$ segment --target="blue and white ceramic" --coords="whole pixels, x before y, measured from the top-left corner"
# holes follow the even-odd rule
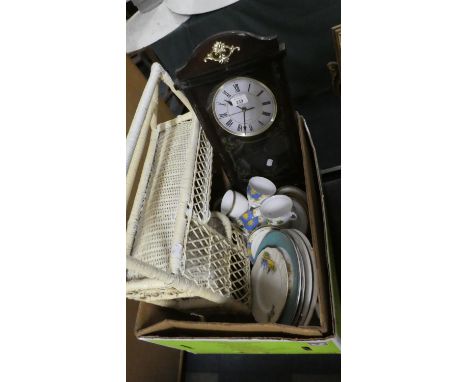
[[[221,202],[221,209],[220,207],[221,212],[231,218],[236,219],[240,217],[243,213],[249,209],[249,205],[248,201],[245,196],[238,192],[232,190],[228,190],[224,195]]]
[[[276,188],[275,184],[268,179],[263,177],[257,176],[250,178],[247,188],[247,198],[251,207],[259,207],[263,201],[276,193]]]
[[[260,227],[253,231],[249,236],[247,242],[247,251],[251,261],[253,264],[255,261],[255,256],[258,252],[257,251],[259,246],[263,239],[267,234],[273,230],[273,229],[274,228],[265,226],[266,227]]]
[[[283,311],[288,295],[288,274],[287,265],[283,254],[279,249],[266,247],[258,256],[251,273],[252,289],[252,314],[257,322],[268,322],[273,323],[277,321]]]
[[[261,225],[264,221],[264,220],[260,213],[258,209],[250,209],[245,212],[236,220],[239,226],[245,233],[249,234]]]
[[[297,220],[297,214],[293,210],[293,203],[290,197],[283,195],[275,195],[266,199],[260,207],[260,211],[261,215],[265,218],[266,224],[276,226],[283,226],[290,221]]]
[[[288,297],[285,306],[281,315],[277,322],[289,325],[293,323],[295,317],[299,307],[302,287],[299,261],[294,244],[289,236],[280,230],[273,230],[265,236],[258,248],[256,256],[264,249],[268,247],[271,247],[280,249],[284,256],[288,270],[288,276],[289,288]]]
[[[307,234],[308,225],[308,219],[307,210],[303,207],[302,203],[297,200],[296,198],[292,197],[291,197],[293,204],[293,206],[292,211],[296,214],[297,218],[298,219],[291,220],[289,223],[288,228],[300,230],[303,234]]]
[[[280,194],[286,195],[298,201],[302,204],[303,208],[307,210],[308,203],[307,202],[307,196],[305,192],[299,188],[294,186],[285,186],[278,188],[277,192],[278,196]]]

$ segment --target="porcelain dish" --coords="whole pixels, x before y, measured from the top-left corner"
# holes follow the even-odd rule
[[[287,300],[289,287],[289,278],[287,266],[284,255],[279,249],[270,247],[265,247],[258,255],[252,270],[252,313],[256,321],[264,323],[266,322],[273,323],[279,319]]]
[[[299,259],[294,245],[290,237],[290,236],[279,230],[273,230],[264,237],[258,248],[257,253],[260,254],[262,250],[268,247],[272,247],[280,249],[284,256],[288,268],[289,284],[289,291],[287,300],[283,311],[278,320],[279,323],[291,325],[294,321],[298,307],[299,307],[302,287]],[[258,260],[258,254],[257,256],[256,263]]]
[[[305,243],[300,235],[297,231],[292,229],[287,231],[288,233],[297,245],[297,246],[301,248],[301,255],[302,255],[305,267],[304,302],[301,306],[301,310],[297,318],[297,323],[299,326],[308,325],[311,317],[307,319],[310,310],[314,311],[313,310],[316,300],[317,289],[314,285],[315,278],[314,277],[314,272],[311,258],[311,254],[308,247]]]
[[[294,197],[290,196],[293,204],[292,211],[296,214],[297,218],[295,220],[291,220],[288,224],[288,227],[292,229],[296,229],[300,231],[306,235],[308,228],[308,220],[307,211],[299,200]]]
[[[306,192],[295,186],[282,186],[284,187],[280,187],[277,191],[277,194],[284,195],[286,195],[292,198],[294,198],[300,202],[306,210],[308,206],[307,201],[307,197]]]

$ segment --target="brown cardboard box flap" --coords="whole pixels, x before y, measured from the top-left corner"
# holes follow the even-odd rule
[[[253,337],[257,336],[261,337],[265,336],[282,338],[289,337],[302,337],[306,338],[317,337],[322,337],[322,334],[318,328],[312,327],[296,327],[287,325],[275,324],[246,323],[240,324],[216,322],[212,323],[208,322],[193,322],[170,320],[164,320],[161,322],[153,325],[147,328],[144,328],[136,332],[137,337],[149,335],[157,333],[159,337],[166,331],[170,331],[174,334],[189,333],[194,334],[198,332],[198,337],[201,333],[203,337]]]
[[[159,307],[145,303],[140,303],[136,324],[136,336],[139,337],[151,335],[165,336],[170,333],[170,337],[196,337],[200,336],[207,337],[242,337],[263,336],[283,338],[286,337],[322,337],[323,335],[319,327],[297,327],[279,324],[215,322],[206,322],[194,321],[193,316],[170,309]]]

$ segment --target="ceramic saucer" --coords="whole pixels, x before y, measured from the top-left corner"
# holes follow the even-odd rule
[[[248,238],[247,243],[247,248],[248,254],[250,257],[252,263],[256,262],[255,261],[255,256],[257,252],[259,246],[263,239],[267,234],[273,230],[273,228],[271,227],[261,227],[253,231]]]
[[[292,240],[298,260],[299,268],[299,274],[301,286],[300,291],[299,304],[297,305],[293,320],[292,319],[291,325],[298,325],[303,307],[305,303],[305,281],[306,283],[305,276],[305,266],[303,258],[304,257],[301,253],[301,247],[296,244],[293,237],[289,235]],[[285,257],[286,259],[287,254],[285,254],[283,249],[279,248]],[[287,233],[287,230],[283,232]]]
[[[310,322],[312,318],[315,308],[318,303],[318,281],[316,276],[317,274],[317,268],[314,254],[312,246],[307,237],[303,233],[299,231],[294,231],[302,240],[304,244],[307,248],[312,267],[312,280],[313,285],[312,290],[312,295],[311,302],[304,321],[303,325],[307,326]]]
[[[268,247],[281,248],[288,268],[288,275],[290,279],[290,288],[284,309],[278,321],[279,323],[291,325],[293,321],[300,302],[300,295],[302,287],[298,255],[290,237],[280,230],[273,230],[266,235],[259,246],[257,251],[258,255],[264,249]]]
[[[282,253],[277,248],[266,247],[259,253],[257,257],[251,273],[252,289],[252,313],[256,321],[263,323],[267,322],[272,323],[276,322],[280,316],[287,300],[289,286],[287,265]]]
[[[292,210],[296,213],[297,217],[297,219],[290,222],[289,227],[293,229],[296,229],[300,231],[305,234],[307,233],[308,223],[308,219],[307,212],[304,208],[301,202],[298,201],[295,197],[291,197],[292,203],[293,201],[293,206]]]
[[[277,191],[277,194],[281,194],[289,196],[298,200],[303,206],[306,210],[308,206],[307,201],[307,196],[305,192],[301,189],[295,186],[282,186],[284,187],[280,187]]]
[[[315,305],[313,293],[314,287],[314,278],[312,264],[311,259],[308,248],[301,237],[297,230],[292,229],[287,231],[299,248],[301,248],[300,253],[303,259],[304,263],[305,273],[304,302],[301,307],[301,310],[297,318],[297,324],[300,326],[306,325],[308,312],[311,308],[311,305]]]

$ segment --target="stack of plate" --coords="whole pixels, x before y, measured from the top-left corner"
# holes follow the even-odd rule
[[[251,273],[252,283],[252,312],[257,322],[277,322],[282,324],[303,326],[310,324],[317,300],[317,293],[316,266],[312,247],[306,236],[300,231],[296,229],[277,230],[269,228],[262,236],[260,244],[256,243],[252,250],[252,256],[254,260],[254,265]]]

